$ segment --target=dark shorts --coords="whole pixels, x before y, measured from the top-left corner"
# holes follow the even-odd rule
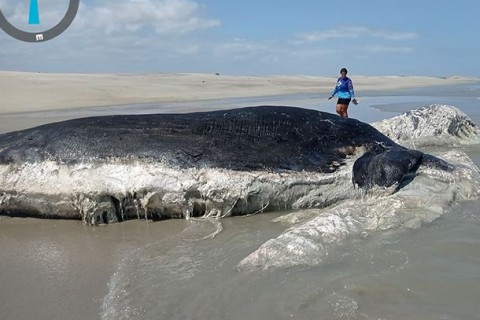
[[[337,104],[346,105],[348,106],[351,101],[351,98],[338,98],[337,103]]]

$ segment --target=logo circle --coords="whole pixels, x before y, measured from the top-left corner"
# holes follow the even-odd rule
[[[53,39],[62,33],[70,26],[74,19],[78,11],[80,0],[70,0],[68,8],[66,13],[62,20],[58,24],[51,28],[45,31],[41,32],[27,32],[19,29],[14,26],[8,22],[0,8],[0,28],[4,30],[10,36],[19,40],[27,42],[41,42]]]

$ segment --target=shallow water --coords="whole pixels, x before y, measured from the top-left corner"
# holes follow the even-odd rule
[[[157,222],[133,221],[101,227],[88,227],[77,221],[43,220],[0,217],[0,319],[303,319],[480,319],[480,232],[480,201],[469,201],[456,204],[438,219],[417,229],[373,233],[352,237],[330,251],[327,259],[318,266],[248,272],[236,271],[235,265],[267,240],[280,234],[287,226],[271,221],[281,213],[269,213],[243,218],[239,217],[222,219],[221,225],[215,220],[176,220]],[[406,108],[410,109],[431,103],[449,103],[461,108],[478,124],[480,120],[480,88],[473,86],[416,92],[411,91],[381,95],[374,93],[361,99],[361,105],[351,107],[351,116],[369,122],[389,117]],[[226,106],[265,104],[288,104],[328,110],[335,108],[333,103],[318,103],[318,96],[289,96],[222,102]],[[461,148],[480,166],[480,145]],[[223,231],[214,238],[209,237],[221,227]],[[97,108],[94,115],[106,111]]]

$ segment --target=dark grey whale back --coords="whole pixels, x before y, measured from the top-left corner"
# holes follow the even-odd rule
[[[108,158],[140,158],[161,161],[181,167],[218,167],[239,170],[272,169],[329,171],[332,163],[340,160],[346,154],[341,149],[379,142],[388,145],[395,145],[392,141],[367,124],[352,119],[344,120],[332,114],[312,110],[289,107],[262,106],[220,111],[180,114],[120,115],[84,118],[49,124],[26,130],[0,135],[0,163],[34,161],[49,159],[70,164],[80,161],[101,161]]]
[[[382,160],[376,165],[369,164],[369,158],[364,158],[354,171],[354,182],[361,186],[380,184],[389,185],[411,170],[416,168],[421,161],[422,153],[418,152],[409,153],[371,126],[354,119],[344,119],[329,113],[293,107],[261,106],[228,110],[180,114],[118,115],[77,119],[49,124],[30,129],[0,135],[0,163],[18,163],[48,160],[69,164],[84,162],[103,162],[109,159],[142,159],[150,161],[160,161],[170,166],[181,168],[223,168],[235,170],[253,170],[333,172],[356,147],[363,146],[370,150],[370,158],[393,148],[399,151],[394,156],[407,157],[409,165],[402,165],[402,169],[392,177],[380,175],[373,182],[368,178],[376,175],[371,171],[382,166]]]

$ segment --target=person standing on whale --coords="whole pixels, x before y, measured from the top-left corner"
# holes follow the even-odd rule
[[[332,99],[338,93],[338,98],[336,107],[336,111],[340,116],[344,118],[348,118],[348,107],[351,100],[357,106],[358,102],[355,98],[354,88],[353,87],[353,83],[351,79],[346,76],[348,72],[346,68],[342,68],[340,71],[341,77],[338,78],[337,83],[331,95],[328,99]]]

